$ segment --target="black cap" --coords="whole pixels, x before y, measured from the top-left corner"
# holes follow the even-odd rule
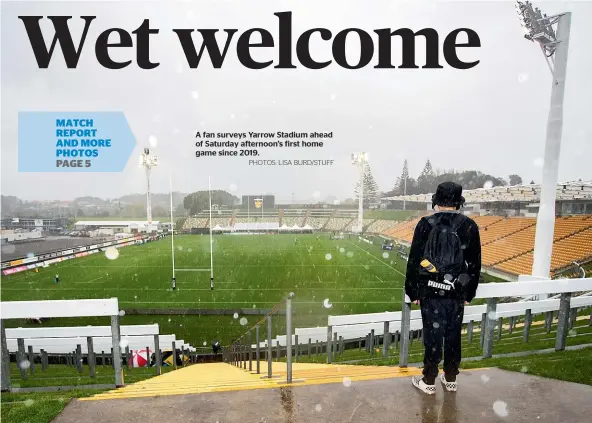
[[[446,207],[455,207],[457,210],[464,205],[465,199],[462,195],[462,187],[461,185],[451,181],[447,181],[449,182],[444,182],[438,185],[436,192],[432,197],[432,207],[433,209],[436,205]]]

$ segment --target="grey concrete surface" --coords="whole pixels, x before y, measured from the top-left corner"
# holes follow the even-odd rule
[[[497,423],[501,422],[572,423],[591,422],[592,386],[557,381],[494,369],[463,372],[459,377],[459,391],[455,393],[445,392],[439,383],[437,395],[429,397],[413,388],[409,378],[388,379],[375,381],[352,382],[349,386],[333,384],[194,395],[169,396],[135,399],[92,401],[73,400],[53,422],[60,423],[98,422],[103,423],[155,422],[180,421],[186,422],[233,423],[363,422],[448,423]]]

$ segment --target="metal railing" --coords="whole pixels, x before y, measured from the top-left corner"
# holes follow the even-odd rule
[[[476,298],[487,299],[487,305],[465,307],[464,321],[468,343],[472,343],[475,323],[480,323],[480,336],[479,343],[483,358],[492,358],[494,339],[501,340],[504,318],[509,319],[508,329],[511,335],[519,318],[524,320],[522,342],[528,342],[534,315],[543,314],[545,334],[550,334],[554,311],[557,316],[555,343],[555,351],[563,351],[566,347],[566,340],[569,330],[573,328],[577,319],[578,310],[590,308],[591,304],[587,295],[574,296],[579,292],[586,292],[592,288],[592,278],[548,280],[486,284],[480,286]],[[387,358],[392,344],[395,350],[399,347],[399,367],[407,367],[410,347],[414,339],[421,340],[424,332],[419,310],[411,310],[411,302],[407,296],[403,295],[402,311],[345,316],[330,316],[327,327],[326,350],[328,364],[336,359],[336,354],[343,354],[345,342],[351,349],[356,347],[361,351],[363,344],[370,355],[374,355],[382,340],[382,355]],[[500,303],[499,298],[516,297],[526,294],[538,295],[557,293],[559,298],[530,302]],[[374,326],[377,332],[382,329],[382,333],[375,333],[375,329],[370,329],[364,340],[359,334],[347,337],[352,331],[343,329],[358,326]],[[589,323],[592,327],[592,312]]]
[[[267,362],[267,374],[265,378],[274,378],[272,365],[273,353],[272,322],[272,316],[276,314],[285,306],[286,326],[286,356],[287,366],[286,383],[292,383],[292,337],[293,333],[292,314],[292,300],[295,293],[291,293],[273,308],[270,312],[242,335],[223,350],[225,361],[235,366],[253,372],[253,352],[255,354],[256,374],[261,374],[261,366],[262,356],[264,355]],[[266,349],[261,352],[261,343],[260,333],[262,325],[266,325]],[[281,350],[278,342],[278,347],[276,355],[276,359],[281,358]],[[255,335],[255,349],[253,350],[253,332]]]

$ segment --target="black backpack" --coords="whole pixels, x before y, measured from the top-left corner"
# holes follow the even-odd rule
[[[451,282],[456,280],[460,274],[466,272],[466,263],[464,257],[464,247],[460,238],[457,232],[460,227],[466,220],[466,216],[459,213],[452,216],[441,214],[432,216],[428,220],[431,226],[431,230],[428,237],[424,250],[423,258],[420,267],[420,273],[437,282]]]

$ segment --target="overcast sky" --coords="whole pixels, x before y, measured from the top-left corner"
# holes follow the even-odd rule
[[[170,174],[176,191],[189,192],[206,188],[208,174],[212,174],[213,188],[229,190],[236,195],[266,193],[276,195],[276,201],[305,201],[335,195],[341,199],[352,196],[357,174],[348,157],[354,151],[367,151],[380,190],[391,190],[406,157],[415,178],[429,158],[435,168],[476,169],[504,178],[515,172],[527,181],[541,181],[545,134],[552,78],[538,46],[524,39],[512,1],[391,1],[356,2],[342,1],[290,1],[110,2],[2,2],[1,151],[1,193],[27,199],[69,199],[86,195],[113,197],[145,190],[145,178],[136,159],[151,135],[156,137],[160,166],[152,173],[153,192],[168,192]],[[483,47],[465,50],[459,55],[464,61],[481,60],[475,68],[462,71],[446,66],[440,70],[375,70],[372,65],[360,70],[345,70],[334,64],[322,70],[309,70],[300,66],[294,70],[267,69],[254,71],[241,66],[236,57],[236,34],[223,69],[214,69],[206,62],[190,70],[172,28],[238,28],[240,33],[255,26],[268,29],[277,41],[277,20],[273,12],[293,11],[293,39],[309,28],[324,27],[336,32],[354,26],[372,33],[373,29],[409,27],[414,30],[433,26],[443,39],[453,28],[468,27],[478,32]],[[24,111],[124,111],[138,143],[123,173],[18,173],[17,112]],[[592,103],[592,53],[589,42],[589,29],[592,22],[592,2],[577,1],[553,2],[535,2],[549,15],[564,11],[573,12],[565,99],[564,124],[559,180],[592,179]],[[199,129],[213,132],[280,131],[333,131],[334,137],[324,148],[287,152],[261,151],[264,159],[294,158],[334,159],[335,165],[318,169],[251,167],[245,158],[194,158],[194,132]],[[19,15],[95,15],[77,70],[66,68],[61,51],[56,51],[49,69],[39,70]],[[151,60],[162,63],[156,70],[142,70],[134,64],[119,71],[103,69],[95,59],[93,43],[100,32],[116,26],[132,32],[146,17],[151,27],[160,29],[158,36],[151,36]],[[330,43],[318,39],[311,46],[313,57],[330,58]],[[277,47],[256,52],[255,59],[277,61]],[[112,55],[118,60],[135,59],[134,49],[120,49]],[[72,19],[71,30],[79,37],[82,19]],[[354,58],[360,47],[354,40],[347,50]],[[54,35],[47,21],[43,27],[46,40]],[[400,63],[398,43],[394,43],[394,62]],[[424,57],[424,43],[418,41],[417,56]]]

